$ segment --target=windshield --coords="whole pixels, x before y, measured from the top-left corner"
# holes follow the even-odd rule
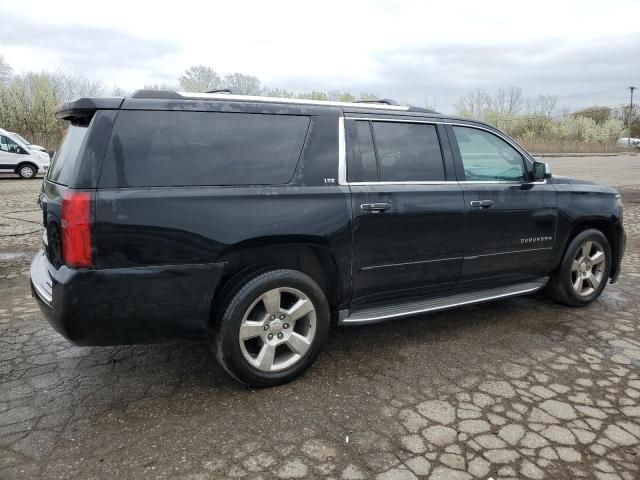
[[[7,136],[13,140],[16,143],[22,147],[28,150],[29,150],[28,146],[29,146],[28,142],[25,142],[23,138],[18,135],[12,132],[7,132]]]
[[[25,138],[18,134],[14,132],[11,132],[13,136],[25,143],[26,145],[30,145],[31,143],[25,139]]]

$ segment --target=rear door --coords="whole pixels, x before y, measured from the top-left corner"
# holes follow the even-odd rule
[[[504,137],[489,129],[470,125],[448,125],[448,130],[462,188],[467,216],[466,245],[464,262],[459,284],[461,288],[515,283],[544,276],[548,271],[552,258],[557,217],[555,188],[546,182],[529,182],[531,162],[527,160],[519,150]]]
[[[422,296],[450,289],[458,279],[462,263],[465,221],[463,193],[456,181],[451,154],[446,141],[441,143],[441,137],[446,138],[444,126],[426,121],[360,117],[354,116],[345,120],[347,141],[347,165],[346,180],[352,192],[353,236],[352,305],[372,303],[389,297],[408,296]]]

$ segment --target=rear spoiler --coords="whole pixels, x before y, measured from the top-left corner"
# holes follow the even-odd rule
[[[97,110],[114,110],[119,109],[124,100],[124,97],[109,97],[107,98],[81,98],[71,102],[64,103],[58,106],[55,111],[55,117],[60,120],[88,119],[92,117]]]

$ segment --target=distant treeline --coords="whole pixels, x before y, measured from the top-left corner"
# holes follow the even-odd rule
[[[558,100],[555,96],[543,95],[533,98],[523,97],[520,87],[511,87],[507,89],[499,89],[493,94],[479,89],[460,98],[455,105],[455,109],[460,116],[482,120],[494,125],[525,144],[538,144],[546,142],[557,144],[562,143],[574,145],[578,143],[597,144],[608,146],[615,144],[618,138],[627,134],[626,126],[629,114],[632,114],[632,135],[640,135],[640,120],[637,107],[631,113],[628,105],[615,107],[603,106],[596,106],[585,108],[572,112],[566,111],[558,112],[556,106]]]
[[[532,99],[523,97],[521,88],[511,87],[507,89],[499,89],[493,95],[479,89],[461,97],[454,106],[458,115],[483,120],[495,125],[520,141],[562,141],[610,144],[620,136],[624,136],[627,116],[631,113],[636,120],[632,125],[632,135],[640,135],[640,121],[636,112],[629,112],[629,107],[593,107],[574,112],[556,112],[556,98],[552,96],[540,96]],[[81,75],[61,72],[28,72],[16,74],[0,55],[0,127],[10,131],[16,131],[33,142],[51,149],[56,149],[66,128],[65,123],[55,120],[54,113],[56,105],[79,97],[104,95],[125,96],[131,93],[119,87],[105,88],[102,82],[90,80]],[[201,92],[227,88],[239,94],[323,100],[350,101],[381,98],[377,95],[369,92],[354,93],[345,90],[298,92],[264,86],[257,77],[241,73],[221,74],[208,66],[198,65],[191,67],[178,77],[175,85],[160,84],[144,85],[145,89],[164,89],[195,92]]]

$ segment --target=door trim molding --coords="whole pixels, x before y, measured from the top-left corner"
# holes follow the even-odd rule
[[[436,259],[424,260],[420,261],[408,262],[404,262],[392,264],[387,264],[368,266],[359,268],[362,271],[366,271],[383,268],[388,268],[404,266],[424,264],[438,262],[450,261],[463,259],[463,257],[448,257],[450,258]]]
[[[545,250],[553,250],[553,247],[538,247],[540,248],[524,249],[514,250],[512,251],[500,252],[485,254],[473,255],[464,257],[464,260],[473,260],[477,258],[492,256],[512,254],[530,252]]]

